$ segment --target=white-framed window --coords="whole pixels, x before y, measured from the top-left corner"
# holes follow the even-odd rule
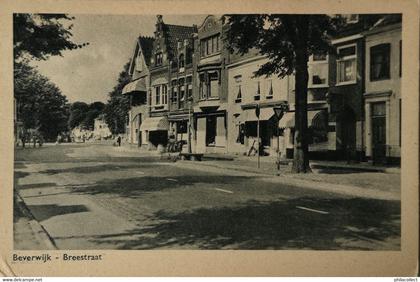
[[[328,87],[328,55],[324,54],[315,54],[310,57],[308,68],[309,78],[308,85],[310,87]]]
[[[337,48],[337,85],[344,84],[349,84],[356,83],[357,71],[357,47],[355,43],[350,45],[342,46]]]
[[[163,85],[158,85],[154,87],[154,93],[155,99],[154,99],[156,107],[157,106],[162,105],[166,105],[167,103],[167,85],[165,84],[161,84]]]

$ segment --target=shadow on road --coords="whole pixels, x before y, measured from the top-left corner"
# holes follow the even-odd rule
[[[180,176],[171,176],[170,178],[164,177],[149,176],[120,179],[106,180],[98,182],[93,185],[76,187],[72,188],[72,192],[95,195],[98,194],[112,194],[124,197],[136,198],[141,196],[146,193],[156,192],[166,190],[175,189],[179,187],[183,187],[202,183],[221,184],[237,184],[241,182],[249,181],[252,177],[236,176],[232,176],[228,177],[211,175],[184,175]],[[251,179],[255,181],[255,176]]]
[[[115,238],[97,238],[98,244],[105,243],[119,245],[121,249],[185,248],[202,249],[301,249],[328,250],[351,249],[363,250],[391,248],[396,250],[400,249],[400,203],[396,201],[384,201],[358,198],[346,199],[297,198],[295,199],[265,203],[254,201],[245,202],[242,206],[207,209],[202,208],[187,212],[175,213],[160,211],[154,214],[155,224],[130,231],[133,239],[121,241]],[[321,214],[296,208],[296,206],[305,206],[309,208],[328,210],[330,214]],[[383,242],[388,239],[393,240],[394,244],[388,244],[384,248]]]

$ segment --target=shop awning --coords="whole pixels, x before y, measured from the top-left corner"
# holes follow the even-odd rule
[[[123,91],[122,89],[122,94],[128,94],[128,93],[136,91],[141,92],[147,92],[145,79],[143,78],[135,81],[131,82],[124,86]]]
[[[260,111],[259,120],[262,121],[268,120],[275,114],[273,108],[260,108]],[[255,110],[255,109],[248,109],[247,111],[246,109],[246,114],[244,117],[246,122],[257,121],[258,119],[256,115]]]
[[[169,129],[169,125],[168,120],[166,117],[151,117],[153,118],[148,118],[141,124],[140,129],[142,131],[156,131],[161,130],[165,131]]]
[[[307,113],[308,123],[308,127],[319,128],[324,128],[327,123],[326,116],[326,112],[323,110],[317,110],[315,111],[308,111]],[[279,122],[279,128],[293,128],[295,125],[295,113],[293,112],[288,112],[283,115]]]

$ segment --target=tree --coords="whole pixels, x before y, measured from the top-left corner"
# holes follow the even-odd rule
[[[82,102],[75,102],[71,105],[70,110],[70,114],[69,118],[68,123],[69,128],[72,129],[80,125],[84,129],[93,130],[94,124],[94,120],[101,114],[102,114],[105,107],[104,103],[98,101],[93,103],[89,104]]]
[[[130,106],[129,99],[126,95],[122,95],[122,90],[125,85],[130,82],[131,78],[128,72],[129,64],[128,62],[124,67],[122,72],[119,75],[116,86],[114,86],[113,90],[109,94],[109,99],[106,105],[104,110],[106,122],[110,130],[113,134],[125,133],[126,120]]]
[[[13,15],[13,34],[14,56],[15,61],[21,58],[32,58],[40,60],[45,60],[52,55],[62,55],[62,51],[80,48],[89,44],[89,43],[76,44],[71,39],[72,35],[71,30],[73,26],[69,22],[75,19],[65,14],[29,14],[17,13]]]
[[[70,115],[68,121],[68,126],[71,130],[72,129],[80,125],[85,118],[89,108],[89,105],[83,102],[74,102],[70,107]]]
[[[342,22],[341,17],[331,17],[327,15],[303,15],[253,14],[251,15],[226,15],[222,17],[226,24],[226,30],[224,38],[230,52],[236,52],[243,55],[255,47],[260,53],[268,58],[268,62],[264,64],[255,72],[255,76],[266,76],[275,75],[282,77],[295,74],[295,126],[294,147],[293,172],[302,173],[310,172],[308,152],[307,98],[308,72],[308,57],[313,54],[321,54],[332,50],[330,43],[331,36],[335,35]]]
[[[14,73],[14,93],[18,103],[18,118],[22,122],[25,129],[36,129],[48,140],[55,140],[57,134],[67,130],[67,124],[68,114],[66,97],[62,94],[58,87],[52,83],[49,79],[42,75],[35,69],[25,63],[16,63]]]

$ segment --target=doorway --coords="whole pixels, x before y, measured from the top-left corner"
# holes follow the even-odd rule
[[[371,114],[372,136],[372,158],[374,164],[386,164],[386,103],[384,102],[371,103],[371,107],[372,116]]]

